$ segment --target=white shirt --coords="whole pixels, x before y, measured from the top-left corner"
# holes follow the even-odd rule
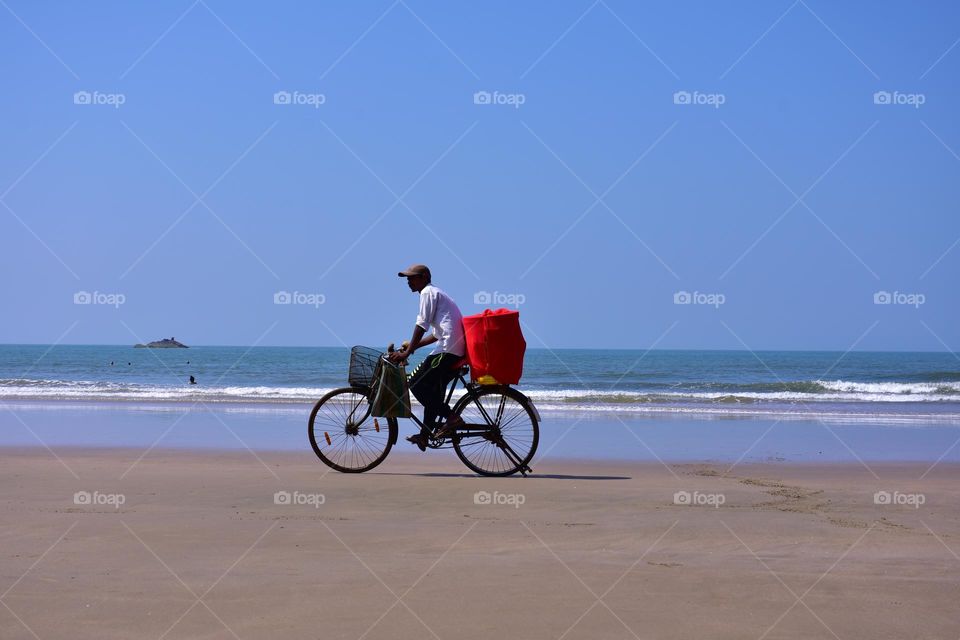
[[[420,304],[416,324],[428,332],[432,329],[432,333],[438,338],[432,354],[447,352],[459,356],[465,355],[465,343],[461,312],[451,297],[434,285],[429,284],[420,291]]]

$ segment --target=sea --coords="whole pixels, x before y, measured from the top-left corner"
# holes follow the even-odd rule
[[[925,461],[932,470],[960,461],[960,357],[953,353],[864,352],[530,349],[526,352],[523,376],[517,387],[531,399],[540,415],[540,445],[533,465],[549,459],[620,459],[637,461],[810,462],[845,462],[863,466],[865,473],[883,474],[874,462]],[[65,447],[130,447],[142,454],[156,448],[282,450],[312,455],[305,431],[311,405],[330,390],[348,385],[350,348],[194,346],[188,349],[138,349],[128,345],[0,345],[0,452],[9,447],[41,447],[53,453]],[[402,435],[418,430],[413,421],[401,420]],[[413,456],[418,450],[401,440],[397,448]]]
[[[947,352],[712,351],[672,350],[529,349],[526,353],[522,380],[516,386],[531,398],[540,411],[686,414],[708,417],[769,414],[893,421],[960,421],[960,355]],[[313,403],[329,390],[347,385],[350,349],[337,347],[264,347],[196,346],[186,349],[149,349],[112,345],[0,345],[0,401],[86,402],[239,404],[253,406]]]

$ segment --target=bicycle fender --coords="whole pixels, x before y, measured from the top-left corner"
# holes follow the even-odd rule
[[[538,423],[542,423],[542,420],[539,411],[533,402],[527,398],[529,405],[535,416]]]
[[[535,416],[538,423],[542,422],[541,416],[535,404],[527,395],[514,388],[513,390],[521,395],[527,403],[533,412]],[[508,385],[502,385],[502,387],[507,388],[512,388]]]

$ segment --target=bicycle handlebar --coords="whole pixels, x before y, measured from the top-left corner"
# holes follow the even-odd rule
[[[387,351],[384,357],[388,357],[391,353],[392,354],[396,352],[395,346],[393,342],[390,342],[387,347]],[[408,340],[401,343],[401,349],[405,349],[409,344]],[[404,360],[396,364],[398,364],[406,366],[408,364],[408,360]]]

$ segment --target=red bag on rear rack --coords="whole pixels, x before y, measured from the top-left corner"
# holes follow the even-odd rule
[[[483,313],[463,318],[467,355],[470,363],[472,380],[484,384],[517,384],[522,376],[523,362],[526,343],[521,331],[518,311],[506,309],[491,310],[487,309]]]

